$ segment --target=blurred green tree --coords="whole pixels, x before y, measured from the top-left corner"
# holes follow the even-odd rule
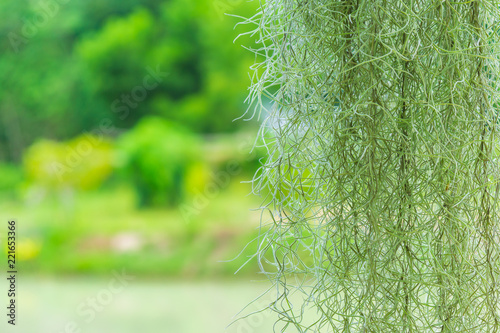
[[[121,137],[117,144],[119,153],[119,167],[124,175],[132,182],[139,196],[139,206],[164,205],[176,206],[185,198],[186,184],[186,176],[190,167],[196,165],[200,157],[201,142],[193,133],[179,125],[157,117],[146,117],[141,120],[135,128]]]
[[[0,3],[0,11],[7,18],[0,23],[1,46],[5,51],[0,56],[0,82],[3,88],[0,94],[0,160],[20,161],[23,150],[37,138],[68,139],[94,127],[103,119],[110,119],[116,128],[129,129],[144,115],[157,115],[179,122],[199,133],[212,133],[220,131],[234,131],[243,125],[230,122],[241,113],[247,82],[247,70],[253,58],[239,46],[228,43],[239,32],[231,30],[236,19],[222,18],[215,12],[211,1],[164,1],[114,0],[105,2],[76,0],[64,4],[50,1],[41,3],[7,2]],[[137,103],[133,100],[126,105],[121,99],[143,85],[144,78],[148,75],[148,68],[169,74]],[[251,11],[255,6],[246,4],[234,9],[243,13]],[[125,118],[123,106],[129,107]]]

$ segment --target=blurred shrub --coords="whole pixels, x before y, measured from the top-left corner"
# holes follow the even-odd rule
[[[23,178],[22,169],[18,167],[8,164],[0,164],[0,192],[10,192],[16,189],[18,185],[22,182]]]
[[[16,250],[17,252],[17,256],[18,260],[22,261],[31,260],[39,256],[41,250],[41,246],[40,242],[30,238],[26,238],[19,241],[18,241]]]
[[[203,169],[199,158],[201,150],[200,141],[196,135],[181,126],[157,117],[148,117],[141,120],[136,127],[122,137],[119,141],[118,145],[121,169],[132,182],[139,196],[141,206],[164,205],[174,206],[180,203],[186,195],[188,172],[192,175],[194,171]],[[188,183],[188,187],[197,186]]]
[[[110,142],[99,137],[86,134],[64,143],[47,140],[40,140],[33,144],[26,152],[24,156],[24,168],[28,179],[32,184],[44,187],[48,189],[72,188],[77,189],[90,189],[98,187],[110,174],[112,170],[112,146]]]
[[[198,161],[192,164],[187,168],[186,172],[185,185],[184,187],[187,195],[194,195],[199,192],[201,192],[206,184],[211,181],[211,169],[208,163],[204,160],[205,161]]]

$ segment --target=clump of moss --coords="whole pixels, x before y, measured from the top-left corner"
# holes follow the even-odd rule
[[[269,307],[280,315],[275,329],[288,332],[292,326],[299,332],[496,332],[500,329],[499,288],[500,269],[498,140],[500,51],[499,45],[500,1],[380,0],[307,1],[269,0],[262,3],[259,13],[246,22],[258,26],[252,33],[258,37],[261,48],[254,51],[265,59],[256,65],[249,99],[252,109],[267,116],[261,128],[261,138],[268,151],[268,158],[254,179],[255,193],[266,193],[263,208],[262,232],[257,255],[263,269],[275,285],[276,299]],[[298,304],[289,298],[292,293],[302,294],[304,301]]]

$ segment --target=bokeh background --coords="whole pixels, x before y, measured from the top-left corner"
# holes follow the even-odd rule
[[[239,120],[248,106],[244,102],[250,82],[249,69],[257,57],[241,46],[251,47],[255,39],[250,36],[235,37],[249,29],[244,26],[235,26],[240,20],[224,13],[247,17],[255,14],[258,2],[237,0],[60,0],[22,1],[5,0],[0,3],[0,178],[0,232],[3,251],[8,218],[17,220],[18,298],[18,326],[5,328],[18,332],[222,332],[239,310],[268,287],[253,257],[261,212],[252,210],[260,205],[262,198],[251,195],[251,179],[266,152],[253,147],[260,120],[246,116]],[[241,332],[265,331],[267,316],[261,315],[233,325],[226,331]],[[4,280],[0,286],[2,296],[8,288]],[[260,308],[253,303],[246,311],[251,312]]]

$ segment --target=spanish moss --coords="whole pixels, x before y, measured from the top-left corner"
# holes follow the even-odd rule
[[[263,270],[273,283],[272,293],[277,297],[268,307],[277,313],[276,332],[500,332],[500,319],[499,176],[499,57],[500,1],[476,0],[264,0],[257,15],[246,21],[256,28],[251,32],[258,40],[257,56],[249,98],[250,111],[263,117],[260,139],[269,156],[253,180],[254,192],[263,197],[261,232],[257,257]]]

